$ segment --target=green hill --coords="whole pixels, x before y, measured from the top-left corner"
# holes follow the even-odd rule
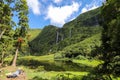
[[[56,53],[55,56],[56,60],[58,57],[58,59],[66,57],[70,58],[77,57],[79,55],[85,56],[89,56],[93,54],[94,54],[94,51],[101,46],[101,34],[99,34],[101,33],[97,34],[89,38],[86,38],[86,39],[75,44],[73,44],[64,48],[63,50]],[[95,52],[97,55],[97,51]],[[98,52],[100,52],[99,50]]]
[[[56,34],[56,31],[58,28],[54,26],[50,25],[48,26],[46,26],[36,38],[29,43],[30,48],[31,52],[32,53],[38,55],[40,55],[37,53],[44,53],[44,54],[48,52],[52,47],[52,44],[53,46],[56,42],[55,43],[56,37],[55,38]]]
[[[29,40],[30,41],[34,40],[40,33],[41,31],[41,29],[30,29],[28,33],[30,35]]]
[[[35,39],[30,42],[30,46],[31,52],[32,53],[36,55],[40,55],[50,53],[54,53],[61,50],[70,45],[75,44],[84,40],[85,39],[90,37],[96,34],[101,32],[102,28],[100,27],[99,22],[101,22],[100,15],[100,8],[96,8],[98,9],[92,10],[90,11],[79,15],[77,18],[72,21],[69,22],[65,24],[64,25],[62,28],[59,28],[55,26],[49,25],[45,27],[44,28],[41,32]]]

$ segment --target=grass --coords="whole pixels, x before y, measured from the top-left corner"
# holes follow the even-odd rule
[[[69,73],[73,75],[76,75],[77,77],[77,75],[82,77],[83,76],[88,74],[90,72],[81,72],[67,71],[45,71],[37,72],[34,70],[29,69],[25,67],[24,68],[25,72],[27,73],[28,79],[29,80],[29,79],[33,79],[35,77],[40,77],[44,79],[50,79],[50,80],[58,75],[62,74],[66,74]]]
[[[71,60],[75,63],[78,63],[83,64],[88,66],[95,67],[102,63],[103,63],[103,61],[97,60],[87,60],[89,59],[82,60],[78,60],[75,59]]]
[[[27,59],[25,58],[29,59],[33,59],[38,61],[47,60],[54,60],[54,54],[50,54],[50,55],[38,56],[26,56],[19,58],[22,59]]]
[[[34,59],[32,60],[43,61],[47,60],[48,62],[48,60],[53,61],[54,59],[54,54],[49,54],[51,55],[38,56],[29,56],[19,57],[18,55],[18,59],[27,59],[25,60],[29,59],[28,60]],[[12,57],[8,57],[10,58],[5,58],[4,62],[5,61],[6,62],[10,62],[12,59]]]
[[[32,29],[28,32],[30,36],[29,39],[29,41],[32,41],[33,40],[40,34],[41,30],[42,29]]]

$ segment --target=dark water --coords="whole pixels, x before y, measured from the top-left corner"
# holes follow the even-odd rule
[[[74,63],[71,61],[62,61],[64,60],[60,61],[61,60],[57,61],[52,61],[54,62],[47,61],[43,61],[32,60],[28,61],[27,62],[25,61],[20,61],[19,64],[20,65],[28,66],[30,68],[36,69],[40,66],[43,66],[44,68],[44,70],[49,71],[90,71],[94,68],[90,67],[86,66],[86,65]]]
[[[48,63],[48,65],[43,65],[45,69],[45,70],[49,71],[53,71],[51,70],[56,71],[89,71],[93,68],[80,64],[74,63],[71,61],[54,61],[54,63]],[[49,64],[49,68],[48,66]]]

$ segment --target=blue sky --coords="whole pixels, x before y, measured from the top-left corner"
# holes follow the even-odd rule
[[[72,20],[82,13],[83,13],[96,8],[102,5],[102,4],[104,0],[27,0],[27,3],[29,7],[29,24],[30,28],[41,28],[41,29],[48,25],[54,25],[60,27],[62,27],[65,23],[70,21]]]

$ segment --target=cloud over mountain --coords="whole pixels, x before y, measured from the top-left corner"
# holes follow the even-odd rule
[[[81,13],[87,12],[88,11],[99,7],[99,5],[100,1],[94,0],[89,4],[86,4],[85,7],[82,8]]]
[[[67,20],[71,17],[71,15],[78,11],[81,4],[76,3],[78,2],[74,2],[70,5],[67,5],[59,7],[53,6],[55,5],[50,5],[48,8],[48,13],[47,11],[46,19],[49,19],[51,23],[52,24],[62,26],[66,21]]]

